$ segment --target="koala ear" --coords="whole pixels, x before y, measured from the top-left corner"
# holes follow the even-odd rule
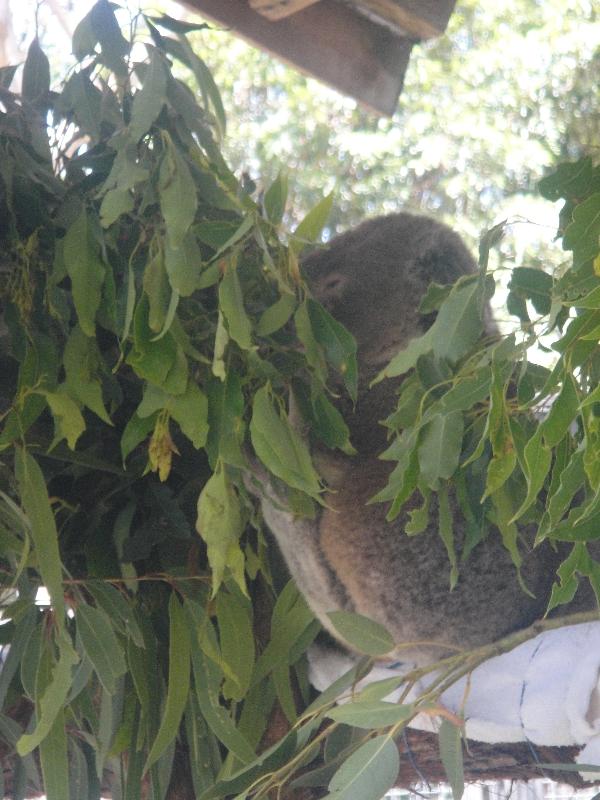
[[[458,236],[451,231],[442,231],[435,238],[428,249],[418,259],[419,272],[427,284],[432,281],[443,284],[452,283],[465,274],[473,273],[477,268],[474,260]]]

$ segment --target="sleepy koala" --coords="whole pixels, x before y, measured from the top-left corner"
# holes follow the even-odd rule
[[[386,432],[380,423],[395,407],[395,382],[387,379],[369,390],[369,383],[393,355],[432,323],[418,312],[419,303],[430,282],[449,283],[477,268],[461,239],[451,229],[429,218],[401,213],[370,220],[338,237],[303,261],[303,271],[314,295],[355,337],[358,345],[359,389],[355,410],[349,403],[342,408],[357,455],[350,456],[318,446],[313,451],[314,460],[330,489],[315,519],[297,517],[286,511],[267,485],[262,498],[263,517],[274,535],[296,583],[323,626],[339,639],[326,613],[337,609],[357,612],[385,625],[399,646],[398,658],[421,665],[436,661],[456,648],[470,648],[496,640],[531,623],[544,614],[560,556],[548,543],[523,553],[522,577],[536,598],[527,595],[519,585],[514,565],[495,531],[472,550],[454,589],[450,592],[448,555],[437,529],[437,511],[434,503],[427,530],[414,538],[404,534],[409,511],[418,501],[411,497],[400,515],[391,523],[386,521],[386,506],[367,503],[386,483],[392,465],[376,458],[386,445]],[[465,529],[458,507],[454,505],[454,531],[459,558]],[[591,597],[583,603],[592,608]]]

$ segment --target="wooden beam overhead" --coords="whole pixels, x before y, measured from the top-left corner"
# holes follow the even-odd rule
[[[270,20],[275,21],[294,14],[303,9],[319,1],[320,0],[249,0],[250,7]]]
[[[251,7],[247,0],[185,0],[184,4],[234,31],[244,38],[358,101],[376,112],[390,115],[394,113],[413,43],[411,39],[397,35],[391,30],[363,16],[345,3],[334,0],[320,0],[292,14],[273,22]]]
[[[349,0],[360,13],[389,25],[401,32],[419,39],[425,39],[437,37],[443,33],[454,8],[456,0]]]

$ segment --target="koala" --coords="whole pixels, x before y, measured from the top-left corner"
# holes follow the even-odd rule
[[[386,506],[367,502],[385,485],[392,465],[377,458],[386,445],[386,432],[380,422],[394,410],[397,384],[388,380],[369,388],[370,382],[392,356],[434,321],[418,313],[419,303],[430,282],[448,283],[476,269],[475,262],[458,235],[446,226],[424,216],[400,213],[369,220],[341,235],[303,261],[302,269],[313,294],[355,337],[358,345],[359,387],[356,406],[340,401],[357,455],[350,456],[316,445],[312,455],[329,488],[314,520],[292,515],[269,486],[263,489],[262,513],[301,592],[327,631],[339,638],[326,613],[341,609],[360,613],[386,626],[399,647],[396,654],[404,662],[426,666],[458,648],[472,648],[497,639],[526,626],[544,614],[561,553],[547,543],[523,554],[522,577],[534,596],[526,594],[519,584],[515,568],[497,533],[492,531],[470,554],[454,589],[450,592],[448,555],[437,529],[437,512],[434,505],[427,530],[413,538],[404,534],[409,512],[418,502],[410,498],[401,514],[391,522],[386,521]],[[465,529],[457,503],[453,504],[455,540],[459,558]]]

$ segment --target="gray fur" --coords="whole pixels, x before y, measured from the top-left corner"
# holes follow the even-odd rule
[[[394,409],[396,384],[388,380],[369,390],[369,382],[394,353],[425,329],[427,323],[416,309],[430,281],[448,283],[475,269],[475,263],[459,237],[446,226],[424,217],[402,213],[373,219],[340,236],[305,260],[303,269],[314,295],[357,337],[359,364],[359,399],[354,413],[349,404],[340,400],[358,456],[350,457],[318,447],[313,455],[331,490],[325,498],[327,505],[314,520],[294,518],[265,495],[262,502],[264,516],[283,553],[291,573],[316,615],[331,630],[326,613],[340,608],[358,612],[385,624],[397,643],[416,643],[398,651],[402,658],[422,665],[437,660],[455,647],[469,648],[495,640],[542,617],[561,556],[547,542],[533,552],[525,535],[522,543],[524,580],[536,598],[529,597],[519,585],[514,565],[494,530],[477,546],[461,569],[457,586],[449,592],[449,558],[437,530],[435,508],[425,533],[409,538],[405,533],[408,507],[392,524],[385,521],[386,507],[381,504],[367,505],[367,501],[384,486],[391,466],[376,457],[385,446],[385,429],[378,423]],[[459,558],[465,529],[460,513],[455,509],[454,527]],[[589,596],[575,610],[592,605]]]

